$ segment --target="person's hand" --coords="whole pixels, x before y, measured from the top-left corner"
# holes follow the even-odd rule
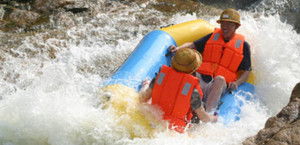
[[[142,81],[141,91],[146,91],[144,90],[148,89],[149,86],[151,82],[149,79],[146,79]]]
[[[140,92],[139,91],[140,96],[139,98],[140,102],[147,102],[151,97],[152,90],[153,89],[149,88],[149,86],[151,82],[149,79],[146,79],[142,81],[142,86]]]
[[[218,116],[216,115],[211,115],[210,118],[210,122],[214,122],[213,123],[218,121]]]
[[[142,87],[146,87],[147,86],[148,87],[150,83],[150,80],[149,79],[145,79],[144,81],[143,79],[142,86]]]
[[[150,85],[148,84],[150,84],[150,80],[149,79],[145,79],[144,81],[143,79],[142,86]]]
[[[238,88],[238,84],[235,82],[230,82],[228,85],[228,90],[233,91],[237,89]]]
[[[173,45],[172,44],[169,48],[169,51],[172,52],[172,53],[177,51],[178,49],[179,48]]]

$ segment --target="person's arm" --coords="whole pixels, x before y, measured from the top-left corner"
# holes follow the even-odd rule
[[[185,43],[182,45],[178,47],[174,46],[175,45],[170,46],[170,50],[171,52],[175,52],[180,49],[183,48],[187,48],[185,47],[195,49],[201,53],[205,50],[204,49],[206,43],[209,39],[211,37],[212,33],[209,34],[193,42],[189,42]]]
[[[228,84],[228,88],[231,90],[235,90],[239,87],[238,86],[242,84],[242,83],[247,81],[251,71],[251,59],[250,46],[245,40],[244,44],[244,48],[243,53],[244,57],[240,65],[238,71],[239,69],[239,74],[240,74],[239,78],[234,82],[232,82]]]
[[[234,82],[236,82],[238,86],[242,84],[242,83],[247,81],[248,77],[249,77],[250,71],[241,71],[241,74],[237,81]]]
[[[177,47],[173,45],[170,46],[170,50],[171,52],[175,52],[180,49],[185,48],[190,48],[194,49],[195,47],[194,43],[192,42],[187,42],[181,45],[182,46]]]
[[[142,83],[142,87],[139,93],[139,98],[140,102],[146,102],[151,98],[152,88],[150,83],[153,83],[148,80],[144,80]]]
[[[232,82],[229,83],[228,88],[231,90],[236,90],[240,84],[241,85],[243,82],[246,82],[249,76],[250,72],[251,71],[241,71],[241,75],[240,76],[236,81]]]

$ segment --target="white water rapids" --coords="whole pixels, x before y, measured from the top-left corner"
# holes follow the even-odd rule
[[[267,118],[277,113],[288,102],[292,88],[300,79],[300,35],[295,32],[290,25],[280,21],[278,16],[261,16],[247,12],[241,12],[242,25],[237,32],[244,34],[251,47],[253,71],[256,77],[256,85],[258,102],[247,102],[242,109],[241,120],[226,126],[220,123],[196,125],[191,131],[185,134],[175,134],[168,130],[155,134],[153,138],[140,138],[130,139],[126,130],[118,125],[110,110],[104,110],[99,107],[99,84],[115,70],[127,57],[146,33],[160,27],[154,24],[149,26],[134,22],[139,20],[132,16],[143,13],[138,7],[133,8],[121,8],[122,14],[116,15],[105,13],[99,13],[93,20],[64,31],[66,33],[46,32],[28,36],[24,35],[21,44],[9,53],[18,55],[15,57],[5,53],[6,58],[1,67],[0,110],[0,145],[7,145],[125,145],[130,144],[163,145],[169,144],[176,145],[217,145],[229,145],[240,144],[246,138],[255,134],[262,129]],[[161,13],[154,10],[149,10],[152,16],[160,20],[159,24],[175,24],[196,19],[204,19],[217,26],[216,21],[218,17],[202,17],[195,14],[178,14],[169,19],[165,18]],[[46,51],[55,49],[56,59],[50,59]],[[152,21],[149,14],[145,19]],[[34,57],[28,56],[33,53]],[[4,35],[1,31],[0,35]]]

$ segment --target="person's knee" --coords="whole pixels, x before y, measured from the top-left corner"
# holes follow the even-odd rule
[[[224,77],[222,76],[218,76],[214,77],[214,79],[215,83],[221,85],[222,86],[226,85],[226,81]]]
[[[219,75],[219,76],[214,77],[214,81],[224,83],[226,83],[226,81],[224,77]]]

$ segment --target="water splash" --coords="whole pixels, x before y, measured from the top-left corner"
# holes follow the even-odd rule
[[[123,62],[145,34],[161,25],[174,24],[199,18],[204,19],[217,26],[218,16],[200,16],[196,14],[177,14],[170,17],[152,9],[145,9],[139,6],[128,7],[114,2],[108,9],[104,7],[105,3],[101,1],[98,8],[93,11],[95,17],[90,20],[83,20],[73,28],[67,30],[49,31],[36,34],[19,36],[19,41],[6,41],[5,51],[0,56],[6,58],[1,61],[1,70],[0,108],[0,144],[31,145],[37,144],[54,145],[70,144],[74,145],[87,144],[192,144],[240,144],[247,137],[253,135],[262,128],[267,117],[277,112],[289,99],[289,93],[296,82],[299,82],[300,66],[299,61],[299,36],[290,25],[280,21],[278,16],[260,16],[254,13],[242,12],[242,25],[238,31],[246,36],[246,40],[251,44],[253,70],[256,76],[257,95],[261,103],[246,102],[241,113],[241,120],[228,126],[220,124],[200,124],[195,126],[185,134],[177,134],[169,130],[159,132],[152,138],[139,138],[131,139],[129,134],[124,127],[117,125],[116,119],[112,114],[112,110],[101,109],[98,90],[99,84],[115,70]],[[8,34],[1,33],[1,38]],[[7,48],[14,46],[12,50]]]
[[[250,15],[246,15],[244,16],[246,24],[241,27],[241,32],[245,34],[250,43],[252,48],[253,70],[256,76],[256,87],[261,100],[266,104],[272,113],[276,113],[280,111],[281,108],[287,104],[289,99],[291,90],[296,83],[300,81],[299,75],[300,75],[300,61],[296,61],[300,59],[300,48],[299,50],[300,39],[299,35],[294,31],[292,26],[286,23],[281,22],[278,15],[268,17],[262,16],[256,18]]]

